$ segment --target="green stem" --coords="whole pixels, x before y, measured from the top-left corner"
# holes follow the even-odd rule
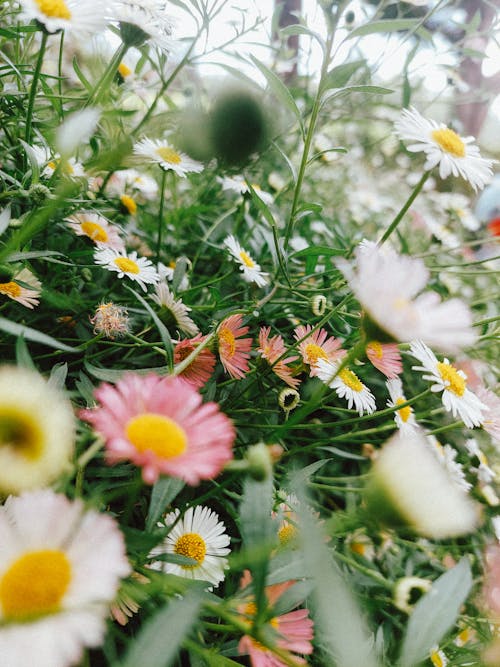
[[[65,33],[62,30],[60,38],[59,52],[58,61],[58,90],[60,101],[60,117],[62,122],[64,116],[64,107],[62,99],[62,67],[63,55],[64,37]]]
[[[165,192],[167,172],[165,169],[162,169],[161,183],[160,188],[160,200],[158,218],[157,236],[156,259],[158,263],[160,261],[161,251],[162,237],[164,222],[164,210]]]
[[[85,108],[91,105],[97,105],[104,90],[110,83],[117,72],[118,68],[129,48],[129,46],[125,43],[123,41],[117,49],[107,67],[99,80],[90,94],[83,108]]]
[[[47,33],[43,31],[42,34],[40,47],[36,64],[32,80],[28,102],[28,106],[26,118],[25,137],[25,141],[29,144],[31,140],[32,124],[35,100],[45,51],[48,37]]]
[[[202,350],[210,344],[215,335],[215,331],[206,336],[204,340],[181,362],[174,367],[173,374],[177,376],[181,374],[194,360],[198,356]]]
[[[404,205],[389,226],[378,243],[380,247],[389,237],[396,228],[422,189],[431,172],[429,171],[424,172],[420,180],[415,187],[412,193]]]

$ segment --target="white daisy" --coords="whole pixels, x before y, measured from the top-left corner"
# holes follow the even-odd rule
[[[232,191],[242,195],[250,192],[250,188],[246,180],[241,176],[235,175],[237,176],[230,177],[226,176],[216,178],[221,185],[224,191]],[[268,206],[273,203],[274,199],[273,195],[261,189],[259,185],[252,183],[251,185],[256,195]]]
[[[75,430],[75,421],[71,404],[61,393],[49,385],[36,371],[25,368],[12,366],[1,366],[0,371],[0,495],[16,494],[25,490],[42,487],[51,483],[69,467],[73,455]]]
[[[432,383],[431,392],[442,392],[442,401],[446,411],[451,412],[454,417],[459,417],[469,429],[480,425],[484,419],[483,413],[487,408],[474,393],[467,388],[467,375],[461,370],[457,370],[446,358],[440,363],[432,351],[421,341],[413,341],[410,346],[410,353],[421,362],[422,366],[416,366],[412,369],[428,373],[422,377]]]
[[[394,414],[394,420],[400,430],[408,432],[412,432],[418,428],[412,407],[408,405],[400,409],[397,409]],[[387,380],[386,385],[391,399],[387,402],[387,406],[396,408],[407,401],[407,398],[404,396],[401,379],[397,378]]]
[[[65,218],[69,228],[73,230],[78,236],[85,236],[91,239],[97,247],[107,247],[122,251],[125,249],[124,242],[119,233],[116,227],[110,224],[108,220],[99,214],[88,211],[81,211]]]
[[[233,235],[228,235],[224,241],[224,243],[232,255],[240,265],[240,270],[242,271],[244,279],[248,282],[253,282],[260,287],[267,285],[267,278],[268,274],[262,271],[260,265],[254,261],[251,257],[240,245]]]
[[[457,452],[454,448],[447,444],[443,446],[433,435],[427,435],[426,438],[428,444],[453,481],[460,487],[466,491],[473,487],[467,480],[462,465],[456,461]]]
[[[31,665],[38,667],[66,667],[81,663],[84,647],[96,647],[103,643],[109,606],[116,594],[120,578],[127,576],[131,570],[125,555],[124,539],[113,519],[94,510],[86,511],[81,500],[71,500],[46,489],[8,498],[0,510],[0,542],[2,546],[0,557],[0,651],[3,664],[12,667]]]
[[[135,251],[128,253],[110,248],[101,248],[94,251],[94,258],[96,263],[103,266],[110,271],[116,271],[119,279],[126,276],[132,280],[138,282],[143,291],[147,291],[146,284],[156,284],[159,279],[158,274],[151,261],[143,257],[138,258]]]
[[[472,319],[468,307],[460,299],[451,299],[442,303],[437,293],[429,291],[419,294],[426,286],[429,278],[429,273],[422,260],[400,255],[386,245],[380,248],[373,243],[364,243],[359,245],[356,251],[356,270],[348,261],[338,261],[337,265],[343,272],[357,298],[370,319],[379,327],[398,342],[410,342],[417,338],[444,352],[454,353],[464,347],[472,345],[476,339],[476,335],[472,328]]]
[[[224,523],[220,521],[218,515],[207,507],[202,506],[190,507],[179,520],[180,510],[167,514],[163,522],[158,524],[161,527],[172,527],[162,544],[153,549],[150,555],[153,558],[163,554],[175,554],[193,559],[196,563],[189,565],[179,565],[165,561],[154,561],[150,566],[164,572],[191,579],[197,579],[211,582],[210,590],[224,580],[224,571],[228,565],[226,557],[230,552],[229,546],[230,538],[226,533]]]
[[[166,282],[160,282],[155,287],[155,293],[150,296],[161,308],[165,309],[174,321],[176,326],[188,336],[195,336],[199,331],[199,329],[192,319],[186,314],[192,310],[183,303],[181,299],[175,299]]]
[[[493,161],[481,157],[478,147],[472,144],[474,137],[462,137],[442,123],[425,119],[416,109],[412,108],[403,110],[401,117],[395,124],[397,136],[402,140],[416,142],[406,146],[410,152],[419,152],[423,151],[426,155],[425,169],[429,170],[439,165],[439,176],[444,179],[451,175],[460,176],[469,182],[475,190],[483,188],[493,178],[492,167]]]
[[[115,0],[111,18],[119,23],[121,35],[124,42],[130,46],[139,46],[148,40],[165,52],[169,52],[172,48],[174,42],[171,36],[173,28],[173,18],[166,13],[167,3],[163,0]]]
[[[39,304],[39,298],[41,291],[42,284],[29,269],[25,268],[12,277],[10,281],[0,283],[0,293],[28,308],[32,309]]]
[[[145,138],[135,144],[133,151],[135,155],[146,158],[158,164],[165,170],[172,170],[180,177],[185,177],[187,173],[200,173],[203,169],[203,165],[171,147],[167,141],[163,140],[153,140]]]
[[[438,647],[435,647],[431,650],[429,658],[432,663],[433,667],[447,667],[448,663],[448,659],[443,651],[438,649]]]
[[[109,180],[106,186],[106,192],[111,195],[120,196],[130,189],[139,194],[146,200],[154,200],[158,193],[158,185],[155,179],[134,169],[128,169],[124,170],[120,170],[114,173]]]
[[[490,484],[495,478],[495,473],[489,465],[488,459],[484,453],[479,447],[478,443],[473,437],[465,441],[465,446],[469,456],[478,460],[479,465],[471,468],[472,471],[476,473],[478,480],[484,484]]]
[[[104,28],[106,23],[106,19],[111,3],[107,0],[69,0],[21,0],[22,11],[21,18],[27,21],[35,20],[42,25],[48,33],[54,33],[61,30],[86,33],[94,33]]]
[[[342,361],[333,362],[327,359],[318,358],[315,368],[317,377],[331,388],[334,389],[338,396],[347,400],[349,410],[353,407],[357,410],[360,416],[365,412],[369,414],[373,413],[376,408],[375,399],[371,391],[361,381],[353,371],[346,367],[337,374],[337,370]]]
[[[72,157],[64,163],[60,171],[65,175],[74,178],[85,177],[86,174],[82,164]],[[49,178],[53,175],[59,164],[60,158],[59,154],[56,154],[46,165],[42,172],[42,176]]]

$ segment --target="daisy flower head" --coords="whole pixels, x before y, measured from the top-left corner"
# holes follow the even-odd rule
[[[293,377],[293,369],[287,365],[299,359],[298,355],[286,356],[287,351],[282,336],[278,334],[270,337],[271,327],[261,327],[259,333],[259,342],[258,353],[267,361],[275,375],[288,385],[294,389],[298,387],[301,379]]]
[[[447,667],[448,661],[446,654],[441,650],[437,647],[434,647],[431,651],[429,657],[433,667]]]
[[[176,299],[170,290],[167,282],[159,282],[155,287],[155,292],[151,296],[152,300],[161,308],[160,317],[166,320],[165,324],[172,324],[177,328],[189,336],[193,336],[200,331],[188,314],[192,310],[183,303],[181,299]]]
[[[181,519],[179,509],[166,515],[163,521],[157,525],[162,528],[170,528],[169,532],[161,544],[153,549],[150,555],[151,559],[163,554],[175,554],[194,560],[192,564],[180,565],[163,561],[153,560],[151,567],[167,573],[191,579],[203,580],[211,583],[209,590],[219,585],[225,578],[224,572],[228,566],[228,561],[226,557],[230,552],[229,546],[230,538],[226,533],[226,527],[217,514],[207,507],[199,505],[187,509]]]
[[[285,546],[292,544],[296,540],[298,533],[298,519],[296,511],[299,505],[299,500],[295,494],[287,494],[282,502],[279,503],[272,515],[278,522],[278,527],[277,532],[280,545]]]
[[[203,169],[203,165],[175,149],[166,140],[153,140],[145,138],[135,144],[133,151],[136,156],[145,158],[154,163],[159,164],[162,169],[172,171],[180,177],[185,177],[189,173],[200,173]]]
[[[214,354],[208,347],[204,347],[188,365],[177,376],[199,389],[205,385],[212,375],[216,364],[216,358]],[[173,360],[176,366],[180,364],[202,344],[206,340],[206,336],[198,334],[193,338],[181,340],[174,345]]]
[[[288,652],[290,661],[300,665],[307,663],[301,656],[310,655],[313,651],[312,641],[314,634],[314,624],[307,609],[296,609],[289,612],[272,617],[265,623],[263,630],[269,639],[269,643]],[[242,655],[248,655],[252,667],[285,667],[286,663],[281,660],[272,650],[255,639],[250,635],[244,635],[238,645],[238,652]],[[250,572],[245,571],[240,584],[245,596],[238,608],[239,613],[245,618],[250,630],[253,624],[257,609],[253,596],[246,593],[251,581]],[[289,581],[265,587],[265,595],[271,608],[275,606],[284,593],[295,584],[294,580]]]
[[[107,338],[111,340],[125,336],[129,331],[129,321],[127,309],[112,302],[103,302],[96,309],[94,316],[89,320],[94,326],[94,333],[103,335]]]
[[[413,370],[424,372],[423,378],[433,383],[430,388],[432,392],[442,392],[442,400],[444,408],[456,418],[458,416],[468,428],[480,426],[484,418],[487,407],[472,391],[467,388],[467,376],[462,370],[458,370],[445,358],[440,362],[428,346],[421,341],[413,341],[410,346],[410,353],[421,362],[422,366],[414,366]]]
[[[10,366],[0,366],[0,495],[17,494],[25,490],[42,487],[54,482],[69,466],[74,452],[75,421],[71,405],[61,392],[52,387],[36,371],[20,367]]]
[[[235,432],[232,423],[213,401],[202,405],[202,398],[195,388],[178,377],[163,377],[153,374],[145,376],[128,372],[113,386],[104,382],[94,393],[100,404],[95,408],[83,410],[80,414],[81,418],[91,424],[96,432],[105,440],[107,461],[110,465],[127,459],[142,469],[144,483],[153,484],[161,474],[178,478],[191,485],[197,485],[201,480],[214,478],[231,458]]]
[[[111,3],[107,0],[87,0],[83,3],[79,0],[21,0],[22,11],[20,19],[28,21],[34,20],[44,28],[47,33],[55,33],[63,30],[76,33],[94,33],[104,28],[106,23],[106,17]]]
[[[372,322],[387,336],[398,342],[410,342],[417,338],[422,340],[429,345],[444,352],[455,353],[462,348],[473,344],[476,336],[472,328],[472,318],[468,307],[460,299],[454,298],[442,303],[437,293],[428,291],[421,294],[428,282],[429,273],[422,260],[400,255],[387,245],[378,248],[375,244],[365,243],[359,245],[356,251],[356,269],[349,262],[341,260],[336,263],[346,277],[355,295],[366,314],[368,328]]]
[[[119,233],[116,227],[109,223],[109,221],[101,215],[93,212],[81,211],[65,218],[69,228],[79,236],[85,236],[91,239],[97,247],[102,248],[108,247],[120,251],[124,251],[125,247],[124,242]]]
[[[96,647],[103,643],[109,606],[116,595],[120,579],[131,572],[125,553],[124,540],[114,519],[93,510],[86,510],[81,500],[73,501],[48,489],[23,493],[17,497],[9,497],[0,510],[0,540],[2,547],[0,558],[0,652],[3,664],[13,667],[32,665],[39,667],[67,667],[80,663],[84,647]]]
[[[326,359],[333,362],[341,358],[345,355],[345,351],[341,349],[341,341],[329,335],[323,328],[312,331],[313,327],[310,325],[299,325],[294,330],[294,337],[298,342],[298,349],[302,357],[304,364],[310,365],[310,377],[317,375],[316,365],[319,359]]]
[[[174,43],[172,38],[173,20],[166,12],[166,2],[162,0],[115,0],[111,18],[119,23],[121,37],[128,46],[140,46],[146,42],[150,42],[168,54]]]
[[[232,191],[242,195],[250,192],[250,188],[246,180],[241,176],[237,175],[232,177],[224,176],[217,179],[221,185],[224,191]],[[274,202],[274,198],[272,194],[261,189],[259,185],[252,183],[252,187],[256,195],[268,206]]]
[[[10,281],[4,282],[0,282],[0,293],[28,308],[31,309],[39,305],[39,298],[41,291],[42,284],[29,269],[24,268],[15,275]]]
[[[399,429],[407,432],[411,432],[419,428],[415,419],[414,412],[410,405],[407,405],[396,410],[394,414],[394,419]],[[386,385],[391,399],[387,402],[387,406],[393,408],[398,408],[398,406],[404,404],[407,400],[403,392],[402,381],[398,378],[387,380]]]
[[[465,441],[465,447],[470,457],[477,460],[478,464],[470,469],[476,474],[479,481],[484,484],[488,484],[495,479],[495,473],[489,465],[488,459],[477,443],[476,439],[470,438]]]
[[[217,329],[218,351],[220,360],[226,372],[234,379],[242,379],[249,370],[248,361],[252,344],[252,338],[243,338],[249,331],[249,326],[242,326],[243,318],[242,314],[235,314],[228,317],[222,321]]]
[[[448,444],[443,445],[433,436],[426,436],[426,441],[433,452],[443,467],[447,472],[450,478],[461,488],[466,491],[472,488],[472,484],[468,482],[462,465],[456,461],[457,451]]]
[[[260,265],[254,261],[247,251],[242,248],[242,247],[233,235],[228,235],[224,241],[224,243],[229,250],[234,259],[240,264],[240,270],[242,271],[243,277],[247,282],[252,282],[261,288],[267,284],[267,278],[268,274],[262,271]]]
[[[500,398],[491,390],[480,384],[475,391],[475,393],[479,399],[488,409],[481,424],[482,428],[490,435],[497,447],[500,446]]]
[[[370,341],[366,346],[366,355],[372,365],[385,375],[389,379],[397,378],[403,369],[400,352],[396,343],[382,343],[378,341]]]
[[[473,144],[474,137],[462,137],[444,124],[424,118],[415,108],[403,110],[400,118],[395,125],[397,136],[404,141],[412,141],[406,148],[411,152],[424,152],[427,158],[423,169],[430,170],[439,165],[439,176],[444,179],[451,175],[458,176],[469,182],[475,191],[484,187],[493,178],[492,167],[494,161],[482,158],[478,147]]]
[[[328,360],[320,358],[317,363],[317,377],[329,387],[335,390],[336,394],[341,398],[346,398],[349,410],[354,407],[358,412],[360,416],[365,413],[370,414],[374,412],[376,408],[375,399],[372,393],[353,371],[346,367],[337,372],[342,362],[332,362]]]
[[[159,279],[158,273],[149,259],[142,257],[138,257],[135,251],[128,253],[125,250],[119,251],[112,248],[99,248],[94,253],[94,257],[96,264],[101,265],[109,271],[113,271],[118,273],[118,278],[122,278],[126,276],[130,279],[138,283],[145,293],[147,290],[146,284],[156,284]]]

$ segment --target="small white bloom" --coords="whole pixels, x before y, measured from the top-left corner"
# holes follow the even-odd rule
[[[158,195],[158,185],[155,179],[148,175],[140,172],[134,169],[127,169],[125,170],[120,170],[114,173],[109,180],[106,187],[106,192],[115,196],[120,196],[130,189],[135,193],[140,194],[145,200],[152,200]]]
[[[110,4],[108,0],[70,0],[21,0],[22,11],[20,19],[28,21],[34,20],[43,25],[47,32],[54,33],[63,30],[76,33],[94,33],[104,28],[106,23],[106,16],[109,11]]]
[[[39,304],[39,298],[41,291],[42,284],[29,269],[24,268],[15,275],[10,281],[0,283],[0,293],[28,308],[32,309]]]
[[[111,224],[106,218],[99,214],[88,211],[81,211],[65,218],[69,228],[73,230],[78,236],[85,236],[91,239],[97,247],[106,247],[113,248],[117,250],[125,250],[124,242],[119,233],[116,227]]]
[[[408,405],[396,410],[394,414],[394,419],[399,429],[411,432],[419,428],[416,421],[412,407]],[[387,403],[387,407],[397,407],[407,401],[407,398],[404,396],[401,379],[397,378],[387,380],[386,385],[391,399]]]
[[[461,370],[457,370],[446,358],[440,363],[432,351],[421,341],[413,341],[410,346],[410,353],[421,362],[422,366],[416,366],[412,369],[428,373],[422,377],[432,383],[431,392],[442,392],[442,401],[446,411],[450,412],[455,417],[459,417],[469,429],[480,425],[484,419],[483,411],[487,411],[487,406],[483,404],[475,394],[466,387],[467,375]]]
[[[200,173],[203,169],[203,165],[171,147],[167,141],[163,140],[153,140],[146,138],[135,144],[133,151],[136,156],[143,157],[158,164],[165,170],[171,170],[180,177],[185,177],[187,173]]]
[[[430,447],[448,473],[451,479],[460,487],[466,491],[472,488],[472,484],[467,481],[462,465],[456,461],[457,451],[448,444],[443,445],[432,435],[427,435],[427,441]]]
[[[171,51],[174,42],[171,36],[173,28],[173,18],[165,12],[167,3],[163,0],[115,0],[112,14],[109,16],[115,21],[119,22],[122,36],[127,43],[137,46],[147,41],[152,43],[165,52]],[[131,32],[131,28],[135,28],[135,32]]]
[[[118,278],[122,278],[126,276],[132,280],[138,282],[143,291],[147,291],[146,284],[155,284],[159,281],[159,276],[151,261],[143,257],[138,258],[137,253],[134,251],[128,254],[124,251],[120,251],[110,248],[102,248],[96,250],[94,254],[95,262],[110,271],[114,271],[118,273]]]
[[[160,307],[168,310],[174,320],[177,327],[187,335],[191,337],[198,333],[199,329],[192,319],[186,314],[192,310],[183,303],[181,299],[176,299],[165,282],[159,282],[155,287],[155,293],[150,296]]]
[[[197,506],[188,509],[180,520],[180,510],[165,515],[163,522],[159,523],[159,527],[171,527],[170,531],[162,543],[153,549],[150,555],[151,559],[163,554],[174,554],[190,558],[197,562],[190,565],[179,565],[165,561],[153,561],[150,567],[182,577],[210,582],[209,591],[223,581],[225,576],[224,571],[228,566],[227,556],[230,552],[229,545],[230,539],[226,532],[225,526],[216,513],[207,507]]]
[[[254,261],[250,255],[243,249],[233,235],[228,235],[224,241],[224,243],[229,250],[230,253],[240,265],[240,270],[242,271],[244,279],[248,282],[253,282],[260,287],[267,285],[267,278],[268,274],[262,271],[260,265]]]
[[[429,658],[433,665],[433,667],[447,667],[448,663],[448,659],[443,651],[438,649],[438,647],[434,647],[431,651]]]
[[[432,581],[414,576],[408,576],[402,578],[397,581],[394,588],[393,601],[395,606],[402,611],[408,614],[412,614],[415,604],[411,599],[414,591],[418,591],[422,595],[428,592],[432,586]]]
[[[322,358],[318,358],[315,368],[317,377],[335,391],[338,396],[347,400],[349,410],[353,407],[358,411],[359,415],[366,413],[370,414],[374,412],[376,408],[375,399],[371,391],[361,381],[355,373],[345,366],[337,375],[337,370],[341,363],[341,360],[335,362]]]
[[[484,453],[479,447],[478,442],[473,438],[465,440],[465,446],[468,453],[471,458],[478,458],[479,465],[471,468],[477,475],[479,481],[487,485],[495,479],[495,473],[489,465],[488,459]]]
[[[250,188],[246,180],[241,176],[235,175],[237,176],[230,177],[226,176],[217,178],[218,182],[221,184],[224,191],[232,191],[241,195],[250,193]],[[251,186],[258,197],[268,206],[273,203],[274,199],[273,195],[261,189],[259,185],[252,183]]]

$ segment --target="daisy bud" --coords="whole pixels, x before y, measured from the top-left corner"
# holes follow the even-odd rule
[[[271,453],[268,446],[263,443],[258,443],[248,448],[245,457],[248,464],[248,472],[252,478],[258,481],[263,481],[272,475],[272,462]]]
[[[397,581],[394,589],[393,602],[396,607],[407,614],[411,614],[416,603],[422,595],[428,592],[432,585],[432,581],[418,577],[411,576],[402,578]]]
[[[114,304],[110,302],[100,304],[97,308],[94,316],[90,320],[94,327],[94,334],[101,334],[108,339],[113,340],[118,337],[123,337],[129,332],[129,320],[126,308]]]
[[[280,393],[278,398],[278,402],[281,408],[287,413],[296,408],[300,400],[300,395],[298,391],[294,389],[286,387]]]
[[[311,301],[311,310],[315,316],[322,316],[325,312],[327,304],[327,300],[325,295],[320,294],[314,296]]]
[[[34,183],[28,191],[28,196],[32,201],[33,205],[40,205],[49,197],[51,193],[50,189],[46,186],[40,183]]]

